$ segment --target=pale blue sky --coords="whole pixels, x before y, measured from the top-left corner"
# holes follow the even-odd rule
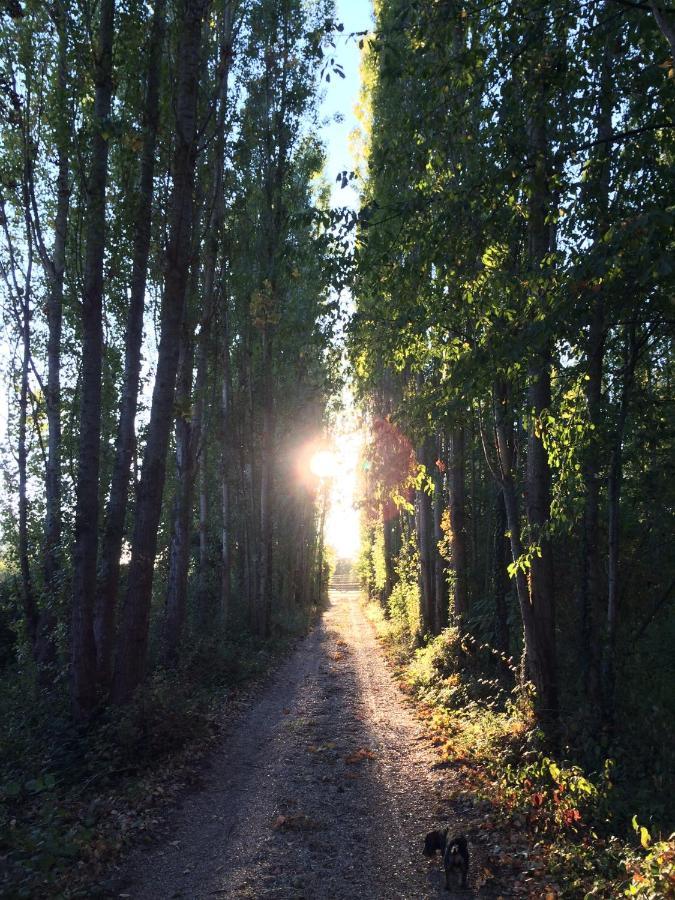
[[[349,38],[350,33],[371,29],[373,24],[371,0],[335,0],[336,22],[344,24],[344,31],[336,36],[335,61],[343,66],[345,79],[332,75],[330,83],[324,83],[325,97],[321,107],[321,119],[330,118],[330,123],[322,127],[321,134],[327,149],[326,176],[333,186],[332,201],[333,206],[358,206],[358,191],[351,188],[342,189],[334,182],[338,173],[344,169],[351,170],[354,164],[349,148],[349,135],[358,123],[353,112],[359,96],[360,80],[359,75],[360,53],[358,46],[358,38]],[[339,112],[344,118],[340,124],[331,120]]]

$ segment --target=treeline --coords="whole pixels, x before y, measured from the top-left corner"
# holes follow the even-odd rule
[[[631,744],[635,789],[661,793],[675,708],[672,654],[674,450],[673,357],[675,86],[672,51],[675,14],[658,4],[624,4],[609,0],[463,3],[451,0],[430,4],[383,0],[376,4],[376,30],[365,42],[362,114],[367,150],[362,216],[357,239],[356,310],[349,347],[361,398],[372,425],[364,487],[367,492],[363,574],[414,646],[450,624],[519,663],[534,688],[537,720],[563,744],[587,748],[596,761]]]
[[[315,483],[299,478],[296,463],[300,451],[323,427],[335,375],[327,310],[330,275],[326,190],[316,178],[324,163],[314,113],[327,43],[335,29],[329,2],[309,5],[295,0],[159,0],[154,4],[40,2],[5,4],[0,23],[0,264],[4,315],[3,356],[8,361],[9,415],[3,465],[2,619],[5,662],[32,663],[43,685],[69,671],[73,713],[85,721],[105,702],[127,703],[156,662],[172,667],[195,641],[247,632],[264,640],[281,624],[300,617],[316,600],[324,568]]]

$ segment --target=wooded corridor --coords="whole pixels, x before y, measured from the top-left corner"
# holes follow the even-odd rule
[[[213,748],[228,702],[273,673],[290,651],[341,654],[302,637],[325,620],[328,589],[363,588],[363,628],[376,628],[380,647],[354,637],[364,661],[382,651],[445,766],[467,766],[458,790],[491,804],[490,829],[513,829],[547,858],[536,886],[492,863],[471,872],[474,896],[561,897],[675,896],[673,744],[675,715],[675,456],[675,267],[675,8],[670,0],[372,0],[237,0],[7,0],[0,8],[0,363],[4,388],[0,416],[0,889],[9,897],[86,896],[136,838],[110,834],[94,807],[145,810],[142,785]],[[355,529],[357,509],[361,551],[353,560],[343,532]],[[353,724],[359,691],[348,689],[343,714]],[[375,897],[409,896],[388,886],[382,875]],[[275,897],[319,896],[316,888],[268,894]],[[470,844],[482,827],[466,818]]]

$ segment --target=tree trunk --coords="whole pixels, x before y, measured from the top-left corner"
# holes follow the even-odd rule
[[[99,514],[99,474],[101,431],[101,389],[103,350],[103,268],[105,245],[105,213],[108,166],[108,136],[106,132],[110,115],[112,91],[112,59],[115,0],[101,0],[98,45],[96,52],[94,113],[90,171],[87,186],[86,251],[84,267],[84,289],[82,305],[82,368],[78,462],[74,534],[71,645],[72,673],[72,704],[75,717],[81,720],[89,718],[96,702],[96,654],[93,623],[96,588]]]
[[[457,427],[451,432],[449,457],[450,467],[449,477],[450,487],[450,501],[449,505],[450,517],[453,581],[453,606],[456,623],[463,629],[469,610],[468,595],[467,549],[465,504],[465,437],[463,428]]]
[[[668,19],[668,13],[672,14],[673,10],[663,9],[661,4],[663,0],[649,0],[649,6],[653,13],[656,23],[669,44],[671,56],[671,68],[675,59],[675,26],[672,21]]]
[[[601,583],[602,579],[599,532],[600,520],[600,467],[599,462],[602,445],[600,434],[602,423],[602,385],[607,327],[605,321],[605,299],[602,287],[593,297],[586,349],[587,375],[585,390],[589,424],[591,428],[588,445],[583,462],[584,503],[580,597],[580,667],[583,677],[583,686],[591,709],[599,709],[601,697],[601,658],[603,611]],[[605,41],[597,116],[598,157],[595,162],[598,168],[594,186],[596,194],[597,216],[596,244],[601,241],[608,225],[611,172],[611,154],[612,118],[614,102],[613,58],[616,35],[614,29],[608,29]],[[605,6],[606,13],[611,3],[607,2]]]
[[[18,427],[18,464],[19,486],[18,513],[18,547],[21,576],[21,595],[28,635],[34,653],[37,645],[39,614],[32,583],[29,554],[28,511],[28,497],[27,492],[28,476],[27,421],[29,389],[29,374],[31,358],[31,337],[30,333],[32,265],[33,249],[28,230],[27,267],[22,295],[16,298],[20,306],[17,312],[21,326],[22,353]]]
[[[439,635],[448,623],[448,587],[446,575],[446,563],[439,549],[439,544],[443,541],[442,520],[444,508],[444,501],[443,476],[438,466],[434,463],[432,472],[434,484],[433,509],[433,550],[434,572],[434,633]],[[437,441],[437,460],[442,459],[443,451],[443,439],[439,437]]]
[[[263,365],[261,465],[259,500],[259,528],[260,542],[258,596],[256,603],[256,612],[255,631],[261,638],[269,635],[271,605],[270,584],[272,572],[272,510],[273,442],[274,424],[271,369],[272,367],[271,338],[265,326],[262,338],[262,367]]]
[[[227,628],[229,612],[231,588],[230,525],[230,455],[232,450],[230,431],[230,361],[227,295],[223,297],[221,314],[222,318],[222,377],[220,405],[221,444],[219,462],[220,466],[221,514],[222,525],[221,536],[220,613],[223,628]]]
[[[553,566],[551,545],[546,530],[549,523],[550,507],[550,472],[546,450],[537,426],[533,425],[528,440],[526,502],[528,521],[534,540],[538,543],[539,551],[532,556],[530,571],[530,596],[535,619],[535,623],[539,669],[537,689],[537,708],[539,717],[543,719],[554,719],[557,715],[557,690],[556,669]],[[533,382],[528,394],[531,413],[538,419],[541,413],[550,407],[550,371],[548,362],[542,359],[531,373]]]
[[[433,522],[432,501],[425,489],[417,490],[416,506],[417,510],[416,523],[420,562],[420,572],[419,579],[420,589],[422,634],[433,633],[434,619],[434,567],[432,547],[433,535]],[[426,442],[419,451],[419,461],[426,466],[429,458]]]
[[[620,506],[623,475],[623,444],[631,394],[638,355],[638,347],[635,322],[626,327],[624,364],[620,402],[611,457],[608,481],[608,594],[605,644],[603,650],[602,680],[603,684],[603,717],[610,726],[613,722],[615,695],[615,657],[620,591]]]
[[[48,328],[47,347],[47,380],[45,403],[48,428],[47,458],[45,484],[45,529],[43,549],[43,569],[45,604],[38,629],[38,642],[36,648],[38,664],[51,662],[56,655],[53,633],[56,622],[55,612],[61,592],[60,578],[62,529],[61,428],[61,385],[60,380],[63,301],[66,243],[70,197],[69,172],[69,148],[71,121],[61,121],[61,132],[58,143],[58,154],[57,196],[53,247],[51,265],[45,266],[49,290],[46,304]],[[67,120],[68,44],[65,9],[57,6],[58,54],[57,89],[59,115]]]
[[[186,614],[189,563],[190,555],[190,536],[193,508],[194,468],[194,455],[193,442],[199,438],[193,430],[191,409],[194,347],[192,322],[188,321],[183,324],[176,392],[177,415],[175,429],[176,455],[176,487],[172,519],[172,532],[169,556],[169,570],[167,586],[164,655],[166,665],[176,665]]]
[[[506,513],[503,492],[499,491],[495,498],[495,515],[493,560],[494,566],[493,585],[495,600],[495,618],[494,639],[496,649],[505,654],[509,655],[510,642],[507,601],[509,590],[507,571],[506,535],[507,528]]]
[[[165,27],[165,0],[158,0],[154,13],[149,45],[145,109],[145,125],[136,212],[129,305],[126,325],[125,366],[111,485],[100,566],[94,625],[99,682],[105,691],[109,690],[112,674],[116,600],[119,587],[120,564],[127,506],[131,463],[135,445],[135,424],[139,383],[146,284],[151,234],[153,185],[159,116],[159,99],[161,72],[161,59]]]
[[[493,391],[495,432],[500,471],[496,473],[502,492],[507,525],[509,532],[512,561],[515,565],[523,556],[518,500],[514,478],[515,463],[514,454],[513,427],[509,420],[507,383],[500,379],[495,383]],[[522,566],[518,566],[515,573],[516,590],[523,624],[524,656],[527,667],[535,683],[535,687],[539,688],[540,668],[534,618],[527,579]]]
[[[528,403],[531,422],[527,456],[526,511],[531,534],[538,547],[531,560],[530,575],[530,597],[534,615],[538,665],[536,706],[539,719],[556,719],[558,713],[554,605],[554,587],[552,550],[549,533],[551,475],[543,439],[542,414],[549,409],[551,398],[551,351],[547,337],[533,354],[528,369],[529,378]],[[547,170],[548,160],[547,115],[548,108],[547,87],[543,73],[537,70],[532,76],[532,93],[528,127],[528,144],[531,178],[528,217],[528,254],[531,276],[535,284],[542,278],[545,261],[553,240],[551,227],[548,221],[552,200]],[[547,301],[545,294],[539,291],[538,308],[545,309]],[[543,12],[540,20],[543,38],[546,29],[545,16]]]
[[[219,21],[219,68],[220,83],[217,101],[215,139],[212,163],[212,188],[209,220],[205,240],[204,269],[204,306],[197,363],[195,415],[196,442],[195,449],[198,454],[199,484],[199,534],[200,544],[197,597],[198,613],[203,627],[210,628],[214,605],[209,596],[213,588],[209,580],[210,558],[208,539],[209,501],[205,408],[211,328],[215,318],[219,298],[225,307],[227,301],[223,283],[225,267],[221,266],[221,282],[216,276],[223,249],[225,210],[223,175],[225,160],[225,132],[228,97],[229,76],[232,58],[232,39],[234,23],[234,2],[228,0]],[[225,411],[228,387],[224,385],[221,389],[220,418],[223,442],[221,457],[225,446],[227,419]],[[221,482],[221,503],[223,514],[227,516],[227,485],[222,475],[224,462],[220,459]],[[224,342],[221,352],[227,357],[228,351],[227,309],[223,312],[224,326],[221,332]],[[223,612],[223,576],[221,572],[219,608]],[[221,548],[221,565],[227,563]],[[230,376],[223,372],[223,380]],[[222,389],[226,393],[223,401]]]
[[[215,624],[214,619],[214,599],[209,577],[211,565],[209,542],[210,504],[209,500],[208,447],[204,441],[199,452],[198,467],[199,501],[198,507],[199,513],[198,527],[199,537],[199,549],[197,583],[197,601],[198,613],[202,627],[205,632],[212,631]]]
[[[144,455],[138,498],[127,589],[122,615],[120,635],[112,693],[115,703],[127,702],[145,676],[151,596],[168,442],[171,427],[181,328],[190,260],[196,154],[197,150],[196,120],[203,18],[208,14],[209,0],[185,0],[178,58],[176,113],[176,139],[172,170],[173,178],[164,290],[161,313],[161,333],[147,442]]]

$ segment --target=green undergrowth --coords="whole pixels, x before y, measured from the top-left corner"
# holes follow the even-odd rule
[[[415,699],[419,716],[425,721],[441,758],[461,765],[465,780],[476,795],[490,802],[494,811],[494,826],[525,832],[560,892],[550,895],[566,898],[600,898],[637,897],[646,900],[675,897],[675,834],[667,838],[653,834],[635,818],[626,830],[613,783],[614,763],[607,758],[595,772],[585,771],[563,752],[552,750],[552,745],[534,719],[530,689],[521,687],[513,661],[451,627],[421,645],[390,604],[386,614],[381,605],[372,601],[365,608],[396,670],[403,690]]]
[[[305,619],[274,640],[262,643],[244,635],[235,640],[196,641],[176,670],[157,669],[127,707],[102,711],[88,729],[76,727],[69,716],[65,674],[47,690],[38,688],[30,668],[5,671],[0,688],[0,898],[93,897],[106,893],[105,871],[124,848],[152,833],[162,807],[198,777],[199,758],[213,745],[237,706],[243,703],[256,682],[290,647],[307,624]]]

